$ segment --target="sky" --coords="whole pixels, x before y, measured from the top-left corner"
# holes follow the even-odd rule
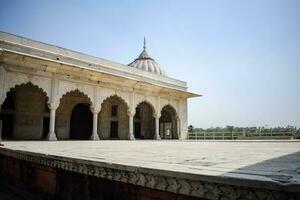
[[[201,128],[232,126],[265,126],[269,127],[293,125],[300,128],[300,0],[188,0],[184,1],[170,0],[135,0],[95,1],[87,0],[82,1],[44,0],[2,0],[0,6],[0,30],[36,40],[52,44],[125,64],[131,63],[142,51],[143,39],[145,35],[147,42],[147,51],[164,69],[170,77],[186,81],[189,91],[202,94],[201,98],[193,98],[188,100],[188,123]]]

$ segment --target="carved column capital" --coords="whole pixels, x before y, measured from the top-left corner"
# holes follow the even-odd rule
[[[129,109],[128,114],[129,117],[134,117],[135,113],[136,112],[131,110],[131,112]]]
[[[91,112],[94,114],[96,113],[97,115],[101,110],[101,106],[99,107],[90,107]]]
[[[48,103],[48,108],[51,110],[56,110],[58,108],[59,104],[56,102],[52,102]]]
[[[158,113],[154,113],[153,116],[154,118],[158,118],[158,120],[161,116],[160,112],[158,115]]]

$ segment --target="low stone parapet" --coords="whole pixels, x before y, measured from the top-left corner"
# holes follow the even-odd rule
[[[50,198],[67,199],[95,199],[96,197],[101,199],[192,199],[196,198],[205,199],[270,199],[291,200],[300,198],[300,185],[296,182],[291,182],[281,175],[269,175],[270,180],[266,178],[259,177],[259,171],[256,175],[246,174],[236,174],[232,173],[231,177],[227,176],[215,176],[209,175],[204,172],[197,174],[187,171],[188,172],[177,171],[173,169],[165,170],[143,166],[138,167],[130,165],[120,164],[83,159],[73,156],[68,156],[50,155],[37,152],[32,152],[21,150],[5,148],[0,148],[0,162],[1,176],[14,180],[17,185],[48,194]]]

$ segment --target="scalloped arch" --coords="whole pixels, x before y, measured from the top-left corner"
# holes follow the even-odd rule
[[[147,99],[143,99],[145,100],[140,101],[135,104],[134,108],[138,107],[140,104],[145,103],[149,105],[152,109],[154,115],[158,113],[157,112],[154,105],[149,101]]]
[[[174,110],[178,117],[179,115],[179,113],[176,106],[175,107],[172,103],[168,102],[163,104],[160,106],[160,113],[164,107],[169,106],[173,108],[171,109],[175,109]]]
[[[172,104],[168,103],[166,104],[165,104],[161,107],[160,112],[162,112],[162,110],[166,107],[170,107],[174,112],[176,117],[179,117],[178,113],[176,109]]]
[[[86,94],[83,92],[77,89],[73,90],[67,92],[58,98],[59,105],[61,101],[65,96],[71,95],[69,94],[73,93],[77,92],[81,94],[88,99],[91,105],[93,105],[91,98]]]
[[[64,90],[60,90],[60,91],[56,99],[57,102],[56,103],[60,104],[60,101],[63,97],[64,96],[67,94],[69,94],[73,92],[77,91],[81,93],[88,98],[92,106],[94,105],[93,98],[92,94],[90,94],[86,91],[83,91],[85,90],[78,88],[80,87],[71,87],[73,88],[69,88]]]
[[[29,82],[41,89],[46,93],[48,98],[47,103],[50,103],[51,91],[51,78],[47,77],[42,77],[30,76],[23,74],[16,73],[10,72],[5,71],[4,86],[0,101],[2,100],[3,102],[0,102],[1,103],[3,103],[5,99],[7,94],[7,92],[9,92],[11,88],[13,88],[18,85],[25,84],[29,83]]]
[[[122,101],[126,106],[127,107],[127,111],[129,111],[129,105],[123,97],[118,95],[119,94],[110,94],[112,95],[108,96],[101,100],[100,104],[102,105],[105,101],[109,99],[109,98],[116,97]]]
[[[46,102],[47,104],[50,103],[50,98],[47,92],[44,88],[43,88],[38,85],[34,84],[30,81],[23,83],[15,84],[10,87],[6,87],[5,90],[4,95],[5,93],[5,98],[3,98],[1,103],[0,105],[2,105],[7,97],[7,93],[19,87],[23,87],[30,86],[42,92],[46,97]]]

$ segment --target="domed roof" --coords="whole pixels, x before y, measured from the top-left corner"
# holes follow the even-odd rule
[[[127,65],[131,67],[132,67],[145,71],[156,74],[164,76],[166,75],[164,71],[160,65],[152,58],[149,56],[146,50],[146,42],[144,37],[144,43],[143,50],[137,59],[136,59],[131,63]]]

